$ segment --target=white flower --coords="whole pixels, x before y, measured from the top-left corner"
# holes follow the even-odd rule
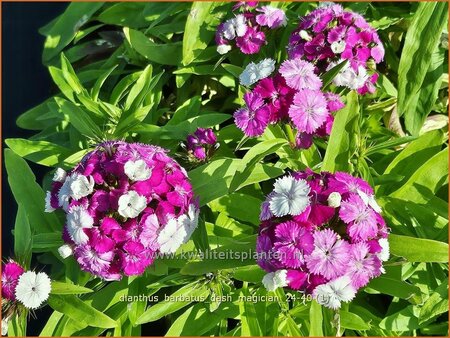
[[[67,211],[70,201],[71,192],[71,188],[70,186],[72,181],[70,176],[67,176],[65,180],[58,193],[58,200],[59,206],[63,208],[66,212]]]
[[[232,48],[230,45],[225,44],[221,44],[217,46],[217,52],[222,55],[223,55],[229,52]]]
[[[152,171],[147,165],[144,160],[140,159],[136,161],[134,161],[130,160],[125,163],[124,168],[125,173],[131,180],[136,181],[141,181],[146,180],[151,177]]]
[[[2,336],[6,336],[8,332],[8,325],[9,317],[5,318],[2,318],[1,326]]]
[[[140,195],[134,191],[130,191],[125,194],[121,196],[118,201],[118,211],[121,216],[128,218],[135,218],[145,209],[147,205],[147,201],[145,197]]]
[[[332,49],[333,53],[338,54],[342,53],[345,49],[346,46],[345,41],[336,41],[331,44],[331,51]]]
[[[45,203],[45,212],[49,213],[54,211],[56,209],[51,206],[51,192],[49,191],[46,192]]]
[[[267,58],[256,64],[252,62],[249,63],[244,70],[239,76],[240,84],[244,86],[249,86],[267,77],[274,71],[275,67],[275,60]]]
[[[66,178],[67,174],[65,170],[61,168],[57,168],[54,174],[53,179],[54,182],[64,182]]]
[[[348,62],[333,79],[333,83],[337,86],[344,86],[354,90],[356,90],[363,87],[369,77],[365,68],[361,66],[358,67],[358,73],[351,67]],[[331,69],[345,60],[340,60],[335,63],[330,63],[327,70]]]
[[[58,252],[60,256],[64,259],[65,259],[73,254],[73,250],[71,246],[67,244],[64,244],[58,248]]]
[[[380,253],[378,253],[378,257],[383,261],[387,261],[389,259],[390,255],[390,247],[387,238],[382,238],[378,240],[379,245],[383,248],[382,249]]]
[[[178,248],[180,247],[187,235],[185,228],[183,226],[179,227],[179,224],[175,218],[171,218],[160,232],[158,236],[157,241],[160,247],[160,253],[175,253]]]
[[[320,285],[315,288],[313,292],[313,296],[319,304],[323,305],[326,307],[336,310],[340,308],[342,302],[348,302],[352,300],[356,295],[356,291],[351,284],[351,280],[348,276],[344,276],[336,279],[325,284]]]
[[[230,19],[226,21],[225,22],[223,26],[223,34],[225,38],[229,40],[233,40],[236,36],[240,37],[244,36],[247,30],[247,26],[245,17],[241,13],[234,18]]]
[[[86,228],[92,228],[94,221],[87,211],[83,206],[74,206],[69,209],[67,216],[67,229],[69,234],[73,241],[77,244],[85,244],[89,239],[83,229]]]
[[[381,207],[378,204],[375,199],[374,195],[369,195],[358,189],[357,192],[361,199],[362,199],[366,206],[369,205],[372,209],[378,213],[381,213],[382,211]]]
[[[270,203],[269,207],[271,212],[276,216],[279,217],[287,215],[298,215],[303,212],[310,203],[309,195],[310,188],[306,181],[302,179],[297,180],[291,176],[286,176],[276,180],[272,197],[270,199]]]
[[[340,207],[341,201],[342,198],[340,193],[338,192],[332,192],[329,196],[327,200],[328,202],[328,206],[335,208],[336,208]]]
[[[263,278],[262,282],[265,287],[268,291],[273,291],[280,287],[284,287],[288,285],[287,278],[287,270],[277,270],[277,271],[266,274]]]
[[[87,196],[93,192],[93,188],[95,183],[93,177],[89,175],[89,180],[86,176],[76,173],[75,173],[71,175],[71,181],[70,185],[71,193],[71,197],[76,200],[78,200],[83,197]]]
[[[191,204],[190,203],[188,210],[188,214],[186,215],[181,215],[178,219],[178,225],[179,227],[183,227],[186,233],[186,237],[184,238],[183,243],[186,243],[190,238],[195,229],[197,228],[199,215],[200,210],[195,207],[195,205]]]
[[[21,302],[26,308],[33,309],[37,309],[43,302],[47,300],[51,290],[51,281],[49,277],[45,273],[41,272],[36,274],[34,271],[27,271],[22,274],[19,278],[15,293],[17,300]]]

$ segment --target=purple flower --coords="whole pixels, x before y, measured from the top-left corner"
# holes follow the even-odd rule
[[[322,82],[318,76],[314,72],[314,65],[308,62],[302,60],[298,58],[295,59],[284,61],[279,70],[279,71],[286,80],[286,82],[291,88],[299,90],[307,88],[313,90],[318,90],[322,87]]]
[[[330,182],[330,189],[338,192],[342,195],[348,193],[355,193],[359,190],[369,195],[373,195],[373,190],[367,182],[360,178],[354,177],[348,173],[342,172],[336,172],[333,179]]]
[[[286,267],[293,268],[299,268],[305,261],[305,257],[313,251],[313,242],[314,242],[312,234],[306,229],[295,222],[289,221],[277,225],[275,232],[276,237],[274,245],[280,256],[279,259]]]
[[[82,269],[93,274],[97,275],[101,275],[107,272],[109,268],[114,257],[114,253],[112,251],[100,253],[93,247],[89,244],[84,244],[76,246],[74,251],[74,255],[77,261],[80,265]]]
[[[260,95],[255,93],[251,92],[244,94],[244,100],[246,103],[246,107],[241,108],[234,113],[234,117],[237,127],[241,129],[247,136],[252,137],[262,135],[269,122],[270,113],[270,109],[265,105],[263,99]]]
[[[236,46],[240,49],[242,53],[247,54],[254,54],[258,53],[262,45],[266,44],[265,36],[264,32],[259,31],[254,27],[247,27],[245,34],[236,38]]]
[[[284,11],[271,6],[264,6],[255,10],[263,14],[256,15],[256,21],[259,25],[268,27],[272,29],[277,28],[283,25],[284,27],[286,24],[286,16]]]
[[[207,152],[211,149],[210,145],[215,145],[217,140],[216,136],[211,128],[206,129],[202,128],[198,128],[193,134],[187,136],[186,145],[187,143],[187,148],[188,152],[192,154],[197,160],[202,161],[206,160],[207,156]]]
[[[365,241],[377,235],[378,230],[376,216],[375,212],[369,206],[368,207],[358,195],[351,194],[349,198],[341,203],[341,206],[339,212],[339,216],[343,221],[349,225],[347,230],[350,237],[355,241]]]
[[[364,242],[360,242],[351,245],[350,252],[350,258],[348,263],[347,274],[350,278],[352,282],[353,287],[357,289],[366,285],[367,285],[370,279],[379,276],[381,273],[381,261],[376,255],[370,254],[369,250],[369,246]]]
[[[349,244],[343,240],[339,239],[338,235],[332,229],[325,229],[321,231],[317,231],[313,234],[314,240],[314,250],[306,259],[308,269],[313,273],[321,275],[328,279],[332,279],[344,274],[346,270],[346,266],[349,258]]]
[[[294,96],[293,103],[289,110],[289,114],[294,124],[300,132],[313,133],[325,122],[329,113],[327,109],[327,102],[322,92],[308,89],[299,90]]]
[[[325,92],[324,95],[327,101],[327,108],[329,111],[330,112],[334,112],[339,110],[343,108],[345,105],[342,101],[339,95],[331,92]]]
[[[1,293],[3,298],[13,301],[16,299],[15,292],[19,277],[23,274],[25,270],[17,263],[11,260],[7,261],[9,262],[3,264],[2,269],[2,286]]]

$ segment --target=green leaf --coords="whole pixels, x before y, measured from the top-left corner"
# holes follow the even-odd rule
[[[65,12],[51,23],[51,25],[42,29],[42,33],[47,36],[44,47],[43,58],[43,62],[47,63],[61,52],[74,38],[77,32],[90,18],[97,10],[103,6],[103,2],[96,2],[94,3],[70,3]]]
[[[281,147],[288,144],[288,140],[277,138],[263,141],[250,148],[241,161],[239,171],[235,175],[231,183],[230,187],[230,191],[235,191],[240,185],[243,182],[249,177],[256,164],[267,156],[274,153]]]
[[[448,283],[444,283],[439,286],[431,295],[426,301],[423,305],[420,310],[419,317],[419,324],[421,325],[426,322],[444,313],[448,312],[449,307],[448,296]]]
[[[97,124],[91,119],[87,112],[75,104],[69,101],[56,97],[55,100],[63,112],[69,119],[72,125],[82,134],[91,138],[95,140],[101,140],[103,134],[101,130]]]
[[[149,60],[153,62],[158,63],[164,65],[179,65],[181,61],[182,53],[182,44],[178,42],[171,43],[157,44],[153,42],[143,33],[139,31],[124,27],[123,31],[127,40],[134,50]]]
[[[236,78],[239,78],[244,69],[241,67],[231,64],[221,64],[221,65],[225,70],[231,74]]]
[[[45,206],[45,195],[40,186],[35,181],[35,177],[25,160],[24,160],[9,149],[5,149],[4,153],[5,159],[5,164],[8,176],[8,181],[18,205],[24,208],[28,219],[33,221],[30,224],[33,232],[50,232],[54,230],[60,230],[60,224],[55,214],[44,212]]]
[[[236,219],[253,224],[259,225],[259,219],[260,209],[262,201],[259,199],[249,195],[240,193],[232,193],[210,202],[208,205],[212,211],[219,212],[223,212]]]
[[[415,286],[403,281],[385,277],[379,277],[372,280],[366,287],[391,296],[398,297],[404,299],[409,299],[415,296],[420,296],[421,293],[419,288]]]
[[[321,170],[330,172],[341,171],[348,171],[350,158],[352,157],[356,144],[355,137],[357,136],[357,132],[359,113],[358,94],[352,90],[347,96],[347,100],[345,108],[337,112],[326,151]]]
[[[366,330],[370,329],[370,325],[363,320],[362,318],[355,314],[347,311],[341,310],[339,312],[340,320],[340,324],[342,328],[362,331],[360,330]]]
[[[99,96],[100,90],[102,86],[106,80],[110,75],[117,67],[118,66],[117,64],[115,65],[104,72],[97,80],[94,85],[94,86],[91,91],[91,96],[94,101],[97,101]]]
[[[193,303],[197,299],[206,299],[209,292],[206,288],[196,283],[191,283],[179,289],[171,295],[170,295],[168,299],[155,304],[149,308],[140,316],[136,322],[138,324],[142,324],[155,321],[167,315],[179,310],[188,305]]]
[[[413,174],[409,178],[405,184],[397,190],[390,194],[391,197],[422,204],[427,203],[435,194],[440,188],[448,182],[448,174],[449,170],[448,163],[448,148],[446,148],[432,157]]]
[[[78,322],[82,325],[104,328],[110,328],[117,327],[117,322],[73,295],[50,295],[48,302],[53,309],[64,314],[68,317]]]
[[[115,25],[125,26],[134,28],[138,28],[145,27],[146,23],[148,25],[145,19],[144,10],[147,3],[131,2],[124,2],[122,3],[115,3],[103,11],[98,15],[97,20],[106,24]]]
[[[72,153],[69,149],[65,148],[53,143],[45,141],[32,141],[24,139],[14,138],[6,139],[5,142],[16,154],[29,160],[36,163],[47,166],[55,166],[59,164]]]
[[[252,254],[253,250],[249,250],[249,248],[255,248],[256,244],[256,236],[252,235],[235,241],[235,243],[223,245],[217,249],[212,250],[203,256],[203,260],[188,262],[180,271],[181,274],[190,275],[202,275],[211,272],[224,269],[230,269],[242,266],[253,265],[255,264],[255,260]]]
[[[400,311],[386,317],[381,321],[379,325],[382,329],[386,329],[394,331],[405,331],[414,330],[419,327],[418,320],[418,309],[412,305],[410,305]]]
[[[240,301],[239,304],[241,324],[241,336],[262,336],[262,334],[258,320],[254,303],[246,301]],[[250,295],[248,290],[245,286],[241,291],[240,295],[244,297],[248,297]]]
[[[31,229],[29,221],[24,207],[19,205],[14,228],[14,253],[17,259],[21,262],[25,264],[25,267],[29,267],[31,262],[32,242],[31,233]]]
[[[18,117],[16,122],[19,127],[23,129],[34,130],[42,130],[46,128],[55,123],[56,119],[51,119],[41,120],[38,118],[48,113],[50,109],[47,104],[55,102],[53,98],[51,98],[36,106],[25,112]],[[63,117],[61,114],[61,120]]]
[[[311,301],[310,312],[310,327],[309,336],[312,337],[316,337],[323,336],[323,331],[322,324],[323,322],[322,307],[314,300]]]
[[[411,262],[441,262],[443,263],[448,262],[448,244],[446,243],[432,240],[416,238],[405,236],[390,234],[388,238],[389,241],[391,254],[403,257]]]
[[[60,295],[79,294],[90,293],[94,291],[90,289],[82,286],[66,283],[64,282],[52,281],[51,286],[51,294],[54,295]]]
[[[215,8],[221,3],[213,2],[193,2],[190,12],[187,19],[183,36],[182,63],[185,67],[192,62],[202,53],[214,36],[216,27],[219,23],[220,17],[216,14],[213,13]]]
[[[61,233],[59,232],[53,232],[49,233],[45,232],[41,233],[33,234],[33,245],[32,243],[33,252],[40,252],[44,250],[44,252],[48,250],[49,249],[57,248],[62,245],[64,244],[64,243],[61,237]]]
[[[417,110],[417,97],[420,96],[420,92],[432,61],[432,54],[440,40],[441,35],[447,21],[448,11],[446,2],[424,2],[420,3],[411,23],[406,35],[405,42],[400,60],[398,75],[398,112],[400,116],[404,114],[407,130],[414,134],[418,134],[423,122],[422,112]]]

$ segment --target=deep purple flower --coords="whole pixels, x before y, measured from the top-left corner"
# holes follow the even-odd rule
[[[236,46],[240,49],[242,53],[247,54],[254,54],[258,53],[262,45],[266,44],[266,40],[264,32],[258,30],[254,27],[247,27],[245,35],[241,37],[236,37]]]

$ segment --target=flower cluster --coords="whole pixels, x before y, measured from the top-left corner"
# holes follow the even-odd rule
[[[271,6],[264,6],[256,8],[257,2],[249,2],[245,3],[238,3],[233,7],[233,11],[240,10],[240,13],[220,24],[217,28],[215,39],[218,53],[225,54],[232,49],[232,42],[245,54],[254,54],[258,53],[260,49],[266,42],[266,36],[265,31],[277,28],[286,24],[286,17],[284,11]]]
[[[217,138],[212,129],[198,128],[194,133],[187,136],[186,143],[186,148],[190,157],[194,158],[194,160],[202,162],[206,160],[211,156],[213,151],[217,148]]]
[[[367,182],[343,172],[333,174],[326,172],[318,174],[308,169],[303,172],[299,172],[277,179],[274,185],[274,189],[267,197],[261,208],[261,224],[257,241],[258,264],[269,273],[262,280],[268,290],[273,290],[279,287],[287,287],[310,294],[321,304],[334,309],[340,308],[341,302],[351,301],[358,289],[368,284],[369,280],[383,273],[382,261],[388,260],[389,248],[387,240],[388,230],[382,217],[380,208],[375,200],[373,190]]]
[[[106,280],[119,280],[123,272],[126,276],[142,274],[153,261],[156,252],[165,253],[174,253],[180,245],[187,242],[197,225],[199,212],[187,174],[183,168],[166,154],[166,150],[155,146],[117,141],[110,141],[99,145],[92,152],[88,153],[74,169],[68,173],[61,169],[57,170],[54,176],[52,190],[47,193],[46,211],[62,208],[66,214],[66,222],[63,232],[63,240],[67,243],[58,250],[63,257],[73,254],[83,270],[87,271]]]
[[[321,6],[302,18],[298,27],[291,35],[288,46],[288,54],[291,59],[300,58],[314,63],[320,72],[324,72],[345,61],[346,63],[333,81],[336,86],[344,86],[357,91],[361,94],[372,93],[375,89],[374,85],[378,78],[378,74],[373,71],[374,65],[380,63],[384,56],[384,49],[376,30],[369,25],[361,15],[350,11],[344,11],[341,5],[333,4],[329,6]]]
[[[13,315],[8,310],[14,307],[12,306],[18,302],[19,302],[28,309],[36,309],[41,306],[43,302],[47,300],[51,290],[51,282],[47,274],[41,272],[37,273],[33,271],[27,271],[19,264],[13,260],[9,260],[2,265],[2,283],[1,292],[3,301],[2,304],[2,318],[9,318]]]
[[[237,110],[234,114],[235,124],[242,130],[246,136],[253,137],[262,135],[269,124],[282,122],[293,126],[297,129],[296,144],[297,148],[309,148],[312,144],[313,136],[324,137],[330,134],[334,118],[332,113],[342,108],[344,105],[337,94],[321,91],[322,82],[317,74],[318,70],[312,63],[297,58],[284,61],[274,76],[268,77],[274,69],[274,60],[270,64],[270,59],[266,59],[245,69],[240,78],[241,84],[248,85],[258,82],[255,87],[244,95],[245,106]]]

